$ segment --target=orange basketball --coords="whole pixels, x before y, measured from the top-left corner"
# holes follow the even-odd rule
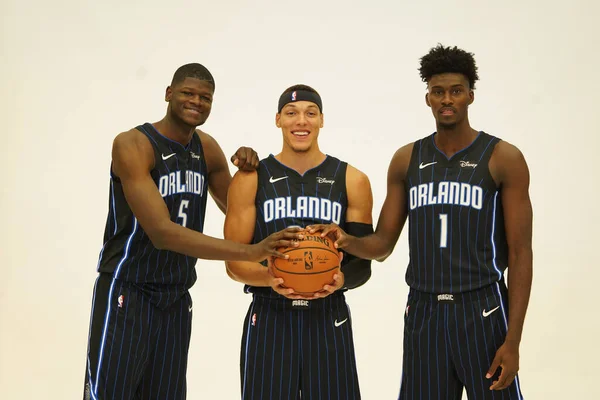
[[[292,289],[296,292],[302,294],[309,295],[322,289],[324,285],[333,283],[333,277],[335,273],[339,271],[340,265],[338,251],[334,246],[333,242],[330,238],[317,235],[305,234],[304,239],[300,242],[298,247],[290,247],[277,249],[282,253],[288,255],[289,259],[275,258],[273,264],[273,274],[277,277],[281,277],[284,281],[283,285]]]

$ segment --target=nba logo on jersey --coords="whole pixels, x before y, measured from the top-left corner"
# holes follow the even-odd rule
[[[125,296],[121,295],[118,298],[118,307],[121,308],[122,308],[123,305],[124,297]]]
[[[294,101],[296,100],[296,91],[293,91],[291,95],[291,100]]]
[[[252,326],[255,326],[257,317],[255,312],[252,317]]]

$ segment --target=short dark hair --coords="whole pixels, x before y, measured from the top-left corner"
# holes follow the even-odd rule
[[[464,75],[469,81],[470,89],[475,89],[475,82],[479,79],[473,53],[470,53],[456,47],[447,47],[440,44],[433,48],[424,56],[420,60],[420,66],[419,70],[422,81],[428,83],[432,76],[445,73],[459,73]]]
[[[174,74],[171,84],[173,86],[182,82],[187,78],[194,78],[211,83],[214,90],[215,86],[215,82],[212,75],[208,69],[202,65],[198,63],[190,63],[182,66],[178,68]]]
[[[295,91],[303,90],[306,91],[316,94],[320,96],[318,92],[313,88],[309,86],[302,84],[296,84],[286,89],[281,95],[282,96],[290,94]]]

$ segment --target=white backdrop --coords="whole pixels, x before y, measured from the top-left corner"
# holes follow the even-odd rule
[[[292,2],[224,0],[212,1],[105,0],[92,3],[72,0],[4,0],[0,3],[2,52],[1,73],[2,106],[1,191],[0,314],[0,399],[81,399],[92,290],[108,205],[110,150],[113,136],[142,122],[159,120],[165,114],[164,91],[177,67],[188,62],[202,62],[217,78],[213,113],[203,128],[217,138],[228,156],[240,145],[251,145],[263,156],[280,151],[282,138],[273,121],[279,94],[287,87],[300,82],[316,87],[324,99],[325,127],[321,132],[321,149],[350,162],[371,177],[376,220],[385,195],[386,172],[392,154],[399,146],[433,132],[434,120],[424,102],[425,86],[418,77],[418,59],[439,42],[458,46],[475,53],[481,77],[470,113],[472,126],[504,138],[521,148],[531,168],[531,195],[534,207],[534,286],[521,348],[521,384],[526,399],[596,399],[599,326],[596,295],[600,274],[593,246],[598,246],[598,117],[600,28],[594,26],[600,7],[596,0],[553,1],[511,0],[500,2],[469,0],[415,2],[400,0]],[[200,261],[197,265],[199,279],[191,294],[195,298],[193,334],[188,374],[188,399],[239,399],[239,350],[243,318],[251,298],[242,293],[241,285],[226,278],[224,263]],[[407,237],[403,234],[393,255],[382,264],[375,264],[372,281],[347,297],[352,309],[358,368],[365,400],[396,399],[399,388],[402,350],[402,314],[407,293],[404,275],[407,262]],[[222,237],[223,216],[210,200],[205,233]]]

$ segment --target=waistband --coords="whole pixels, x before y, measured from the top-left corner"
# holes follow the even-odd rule
[[[507,289],[504,281],[499,281],[488,286],[468,292],[456,293],[432,293],[424,292],[411,288],[409,292],[409,299],[411,300],[438,303],[446,303],[453,304],[468,303],[476,301],[492,296],[498,296],[503,297],[507,295]]]
[[[344,290],[339,290],[324,298],[312,300],[296,299],[289,299],[276,293],[271,289],[271,293],[261,291],[251,292],[253,295],[253,301],[267,301],[273,304],[278,304],[287,309],[308,309],[328,306],[332,303],[330,302],[341,301],[345,302]]]

